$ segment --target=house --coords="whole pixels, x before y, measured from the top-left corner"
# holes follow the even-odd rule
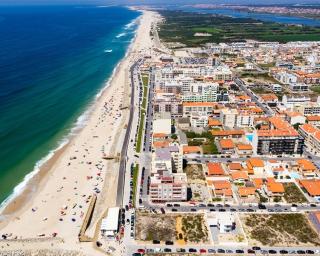
[[[207,174],[209,176],[225,176],[225,172],[221,164],[222,163],[212,162],[207,164],[207,171],[208,169]]]
[[[256,192],[256,188],[254,187],[238,187],[238,194],[240,198],[243,198],[254,197]]]
[[[262,188],[264,184],[264,180],[261,178],[252,178],[252,181],[256,189],[258,190],[262,189]]]
[[[299,184],[301,187],[309,196],[314,198],[318,200],[320,199],[320,180],[318,179],[301,179],[303,180],[299,180]]]
[[[300,173],[301,173],[303,177],[308,178],[312,178],[316,177],[317,168],[316,167],[310,160],[306,159],[300,159],[296,161],[298,165],[298,169]]]
[[[230,174],[230,175],[233,181],[236,182],[244,182],[250,179],[249,178],[249,177],[247,172],[245,171],[235,171]]]
[[[218,228],[220,234],[221,233],[228,233],[235,229],[236,227],[236,223],[234,215],[231,213],[218,213],[219,212],[212,214],[213,213],[208,214],[206,219],[209,227],[214,227]]]
[[[241,163],[229,163],[228,166],[229,170],[232,171],[238,171],[242,170],[242,166]]]
[[[223,154],[233,154],[235,151],[235,146],[232,140],[230,139],[221,139],[218,144],[219,151]]]
[[[241,143],[242,144],[237,144],[236,149],[236,153],[240,156],[252,155],[253,153],[253,148],[251,144],[247,144]]]
[[[263,160],[259,158],[249,158],[246,162],[247,167],[249,171],[249,174],[253,174],[262,176],[264,172],[264,169],[265,165]]]
[[[214,197],[223,198],[232,198],[233,196],[232,187],[230,181],[226,180],[207,180],[207,182],[208,186],[212,188],[212,192]]]
[[[283,184],[274,180],[274,178],[268,178],[267,181],[266,188],[265,192],[266,192],[268,196],[275,197],[283,196],[285,191],[284,188]]]
[[[277,106],[278,102],[278,98],[275,94],[271,93],[269,94],[264,94],[260,95],[260,100],[261,102],[266,104],[270,106],[270,107],[274,107]]]
[[[211,128],[222,127],[222,124],[218,119],[210,118],[208,120],[208,126]]]

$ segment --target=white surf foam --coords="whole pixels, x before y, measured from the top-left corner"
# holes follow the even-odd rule
[[[126,33],[122,32],[123,33],[118,33],[120,34],[116,35],[116,38],[118,38],[122,37],[126,35]]]
[[[132,48],[133,43],[136,37],[136,30],[135,34],[130,43],[126,51],[125,55],[118,63],[114,68],[110,77],[106,80],[105,85],[101,89],[96,95],[85,111],[78,117],[74,125],[63,139],[59,142],[57,147],[49,152],[47,155],[38,161],[32,171],[25,176],[23,180],[19,184],[15,186],[12,193],[0,204],[0,214],[5,208],[5,207],[24,191],[33,177],[39,173],[41,166],[53,157],[55,153],[66,145],[74,135],[76,135],[86,124],[89,118],[91,112],[93,111],[96,100],[100,98],[103,93],[108,87],[113,79],[120,65],[127,57]],[[136,25],[140,20],[141,16],[136,19]],[[6,217],[3,215],[0,219],[4,219]]]

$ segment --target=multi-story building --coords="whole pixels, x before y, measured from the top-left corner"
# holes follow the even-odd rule
[[[161,175],[159,174],[152,175],[150,179],[149,195],[151,202],[161,202],[174,201],[172,202],[187,201],[187,177],[185,173],[171,174],[167,174],[165,173]]]
[[[253,114],[246,111],[240,111],[236,109],[235,109],[226,108],[221,110],[220,115],[220,120],[223,125],[227,127],[233,128],[238,127],[251,127],[253,124],[254,119],[256,115],[253,115]]]
[[[269,129],[255,130],[253,134],[253,146],[257,154],[262,155],[266,155],[271,154],[276,155],[289,154],[287,155],[298,154],[303,154],[303,148],[304,140],[299,134],[289,123],[278,117],[270,117],[269,120]]]
[[[154,113],[158,113],[169,112],[171,113],[172,117],[181,117],[183,113],[182,102],[182,101],[178,96],[177,94],[169,93],[157,93],[154,98],[153,107]]]
[[[307,103],[293,106],[293,111],[296,111],[306,116],[311,115],[319,115],[320,113],[320,104],[317,102],[307,102]]]
[[[190,122],[192,127],[202,128],[207,126],[208,124],[208,116],[206,115],[202,115],[193,113],[190,117]]]
[[[301,96],[294,95],[288,96],[290,95],[284,95],[282,99],[282,103],[284,106],[288,108],[292,108],[296,105],[303,105],[311,101],[310,97],[301,95]]]
[[[177,144],[172,144],[168,147],[162,148],[157,148],[154,153],[153,151],[152,158],[152,168],[151,172],[156,174],[159,170],[163,171],[167,171],[170,173],[176,172],[181,173],[183,168],[182,163],[182,147]]]
[[[290,90],[294,92],[308,92],[309,90],[309,86],[307,84],[303,83],[290,83],[289,86]]]
[[[305,144],[308,151],[313,154],[316,155],[320,155],[320,129],[319,129],[314,126],[310,124],[305,124],[300,126],[299,127],[299,131],[305,140]]]
[[[182,101],[185,102],[216,102],[217,100],[217,93],[219,85],[216,83],[212,83],[208,84],[202,84],[202,85],[195,88],[192,88],[192,91],[188,92],[184,92],[182,96]]]
[[[213,112],[217,105],[217,103],[207,102],[184,102],[183,105],[183,116],[186,117],[191,117],[192,114],[196,114],[203,115],[211,116],[213,113]]]

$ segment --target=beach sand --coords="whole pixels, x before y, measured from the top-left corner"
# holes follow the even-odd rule
[[[58,249],[79,250],[87,255],[98,255],[91,243],[78,243],[78,234],[89,204],[90,196],[98,191],[97,209],[94,215],[92,227],[95,230],[95,224],[106,210],[109,207],[115,206],[117,189],[118,171],[118,160],[103,160],[103,155],[115,156],[120,152],[119,145],[122,145],[121,134],[124,130],[129,114],[128,109],[120,109],[129,103],[129,76],[128,69],[133,61],[141,55],[141,51],[146,51],[152,47],[152,43],[149,33],[152,23],[158,16],[154,12],[144,11],[140,19],[135,39],[130,48],[128,54],[119,65],[108,87],[94,103],[86,124],[71,140],[68,144],[57,152],[46,164],[41,167],[41,171],[30,182],[24,192],[9,204],[2,214],[0,224],[0,235],[7,234],[8,240],[0,240],[0,251],[22,249],[46,249],[53,248]],[[51,239],[55,234],[58,239]]]

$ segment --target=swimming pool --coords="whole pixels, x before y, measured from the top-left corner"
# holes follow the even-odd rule
[[[253,139],[253,134],[246,134],[246,137],[251,143]]]
[[[300,179],[300,174],[296,172],[290,172],[290,177],[293,179]]]

